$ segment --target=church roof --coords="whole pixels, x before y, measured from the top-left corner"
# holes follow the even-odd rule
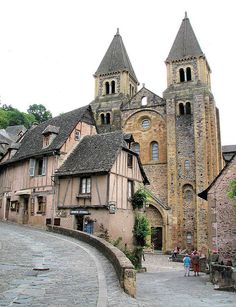
[[[119,30],[117,30],[117,32],[112,41],[106,53],[97,70],[95,74],[95,76],[121,71],[128,71],[133,78],[138,82],[137,78],[134,71],[128,55],[123,42],[121,35],[119,34]]]
[[[185,12],[185,17],[182,22],[181,25],[174,42],[167,58],[166,61],[179,60],[183,59],[190,56],[199,56],[204,55],[199,44],[192,27],[186,13]]]

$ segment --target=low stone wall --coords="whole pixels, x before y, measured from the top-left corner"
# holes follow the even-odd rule
[[[65,228],[57,226],[48,225],[47,228],[50,231],[58,233],[75,238],[82,241],[87,243],[96,248],[105,255],[107,259],[111,262],[116,272],[121,286],[127,294],[135,298],[136,292],[136,272],[133,265],[129,259],[125,256],[123,252],[105,240],[95,236],[79,231]]]
[[[210,276],[211,282],[220,290],[227,290],[236,291],[236,271],[233,267],[229,266],[221,265],[217,264],[213,264],[211,265]]]

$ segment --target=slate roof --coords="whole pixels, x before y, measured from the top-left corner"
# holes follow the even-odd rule
[[[52,125],[48,125],[44,130],[42,133],[44,135],[50,133],[58,134],[60,129],[60,127],[57,127]]]
[[[206,189],[199,193],[198,194],[199,197],[205,200],[209,199],[208,198],[208,193],[209,191],[214,185],[218,179],[227,168],[228,170],[228,166],[229,168],[231,164],[231,161],[233,161],[236,155],[236,153],[234,153],[231,158],[230,160],[224,167],[220,172],[215,178],[212,182]]]
[[[71,111],[58,116],[48,120],[28,130],[24,136],[20,144],[21,144],[19,149],[12,159],[6,161],[1,164],[6,164],[36,156],[49,154],[60,149],[75,127],[80,120],[89,124],[94,124],[94,120],[90,106],[85,106]],[[59,132],[50,145],[43,149],[43,137],[42,132],[50,125],[59,127]]]
[[[128,149],[127,144],[124,139],[125,135],[122,131],[117,131],[113,132],[89,136],[85,136],[80,142],[75,149],[55,174],[57,176],[82,175],[100,174],[104,174],[109,172],[113,165],[119,153],[123,149],[128,151],[137,157],[141,172],[145,183],[149,183],[145,173],[143,169],[139,158],[137,154],[132,151]]]
[[[182,21],[181,25],[174,42],[167,58],[166,61],[180,60],[191,56],[197,57],[203,55],[204,55],[199,44],[192,27],[186,13],[185,12],[185,17]]]
[[[16,142],[19,138],[19,133],[21,132],[25,133],[27,129],[23,126],[25,125],[16,125],[12,126],[9,126],[6,128],[6,132],[10,135],[11,139]]]
[[[224,145],[226,146],[222,146],[222,151],[223,157],[225,161],[225,162],[229,162],[234,154],[236,153],[236,145]]]
[[[137,78],[134,71],[128,55],[126,50],[121,36],[118,30],[112,41],[108,49],[95,74],[95,76],[116,72],[124,71],[124,70],[129,72],[136,82],[138,82]]]

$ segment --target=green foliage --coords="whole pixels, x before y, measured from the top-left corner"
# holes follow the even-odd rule
[[[139,208],[143,208],[143,207],[146,203],[148,199],[148,195],[147,191],[143,188],[139,188],[134,194],[132,198],[132,204],[134,209]]]
[[[35,118],[38,123],[41,123],[53,117],[50,111],[46,110],[45,106],[44,106],[41,104],[32,104],[34,105],[30,105],[27,111],[30,114],[34,115]]]
[[[0,128],[5,128],[9,126],[19,125],[23,125],[27,128],[29,128],[35,120],[34,116],[23,112],[21,112],[17,109],[12,107],[11,105],[7,106],[8,105],[3,105],[0,109]]]
[[[122,237],[118,237],[117,239],[113,240],[110,241],[110,243],[116,247],[120,248],[119,247],[119,246],[122,241]]]
[[[236,198],[236,178],[232,180],[231,180],[229,184],[229,189],[227,193],[227,195],[230,199],[234,199],[235,196]]]
[[[146,238],[149,234],[150,236],[150,228],[149,223],[147,219],[144,215],[137,215],[135,218],[133,233],[137,243],[137,245],[142,246],[142,247],[146,245]]]
[[[34,122],[36,122],[40,123],[52,117],[52,116],[51,112],[46,110],[46,109],[43,105],[39,105],[33,104],[35,105],[30,106],[28,110],[30,112],[26,113],[22,112],[15,108],[10,105],[5,105],[5,104],[0,107],[0,129],[3,128],[3,129],[9,126],[19,125],[23,125],[27,128],[30,128]]]
[[[141,247],[137,247],[132,250],[127,250],[127,249],[123,251],[127,258],[131,261],[135,268],[136,269],[140,269],[142,266],[142,262],[143,248]]]

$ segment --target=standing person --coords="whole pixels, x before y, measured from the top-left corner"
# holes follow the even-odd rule
[[[192,262],[194,274],[195,277],[196,275],[199,276],[200,263],[200,259],[199,255],[197,251],[194,251],[192,258]]]
[[[189,274],[191,261],[190,256],[186,253],[185,257],[183,259],[184,267],[185,271],[185,275],[183,276],[190,276]]]

